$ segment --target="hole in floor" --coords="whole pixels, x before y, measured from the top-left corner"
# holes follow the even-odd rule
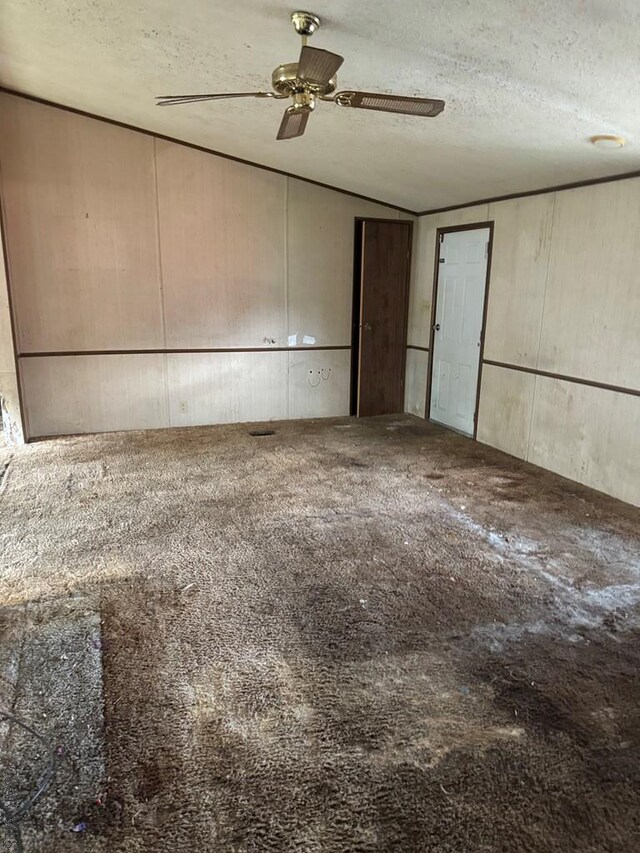
[[[255,437],[268,436],[275,435],[275,430],[264,429],[262,430],[254,430],[250,431],[250,435]]]

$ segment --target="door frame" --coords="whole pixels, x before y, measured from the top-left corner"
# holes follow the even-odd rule
[[[354,250],[352,316],[350,403],[350,416],[357,416],[360,366],[360,331],[359,324],[361,301],[362,271],[362,252],[363,248],[362,233],[362,224],[366,222],[383,222],[397,224],[401,223],[409,226],[409,259],[404,286],[404,293],[405,313],[403,327],[402,347],[405,356],[402,362],[402,372],[401,383],[403,398],[405,391],[406,365],[406,354],[408,333],[411,275],[413,263],[413,246],[414,224],[412,219],[358,216],[354,218]]]
[[[432,376],[434,356],[434,329],[437,305],[441,245],[445,234],[449,233],[489,228],[489,236],[481,331],[475,409],[474,413],[472,438],[476,440],[477,434],[479,406],[484,355],[485,338],[492,258],[494,230],[494,220],[490,220],[454,226],[439,227],[436,231],[436,240],[431,309],[427,379],[425,419],[431,421],[430,413],[432,389]]]

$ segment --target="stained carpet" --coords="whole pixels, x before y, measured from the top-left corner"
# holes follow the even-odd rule
[[[269,424],[275,435],[251,436],[249,425],[64,438],[0,452],[0,468],[7,464],[0,492],[0,708],[38,731],[44,742],[0,718],[0,799],[16,803],[33,791],[46,764],[46,744],[56,752],[55,772],[46,792],[18,821],[25,851],[127,853],[421,851],[456,853],[481,851],[593,853],[640,850],[640,511],[409,416]],[[5,825],[0,848],[13,850],[18,842]]]

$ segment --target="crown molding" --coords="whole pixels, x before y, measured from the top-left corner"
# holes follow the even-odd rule
[[[420,211],[414,214],[419,217],[449,212],[471,207],[555,192],[570,190],[595,185],[636,178],[640,178],[640,170],[617,174],[547,187],[486,198],[458,204]]]

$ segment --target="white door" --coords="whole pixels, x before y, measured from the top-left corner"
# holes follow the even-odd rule
[[[430,413],[431,419],[469,435],[473,435],[476,401],[488,256],[489,228],[479,228],[442,234],[440,249],[433,345],[432,383]]]

